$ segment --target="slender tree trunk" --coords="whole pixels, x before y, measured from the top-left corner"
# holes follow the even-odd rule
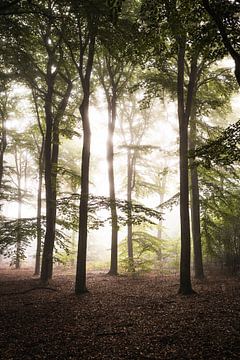
[[[37,205],[37,244],[36,253],[35,270],[34,275],[39,275],[40,273],[41,249],[41,241],[42,237],[41,220],[42,210],[41,212],[42,206],[42,190],[43,170],[43,161],[44,145],[44,141],[42,141],[40,153],[39,158],[38,180],[38,184]]]
[[[18,204],[18,216],[17,225],[16,250],[16,260],[15,267],[16,269],[20,269],[21,255],[21,225],[20,225],[22,210],[22,205],[21,186],[21,182],[19,178],[18,183],[18,194],[17,198]]]
[[[167,175],[167,171],[164,167],[164,171],[162,175],[162,178],[160,186],[160,192],[159,197],[160,203],[161,205],[164,201],[165,194],[166,188]],[[162,240],[162,233],[163,219],[159,220],[157,236],[160,241]],[[162,251],[161,247],[160,247],[157,255],[159,260],[161,261],[162,259]]]
[[[118,224],[116,202],[115,190],[114,169],[114,150],[113,139],[115,127],[116,119],[116,94],[114,93],[112,97],[108,102],[108,130],[107,151],[108,171],[109,187],[110,203],[112,232],[111,237],[111,259],[110,266],[109,275],[118,275]]]
[[[52,278],[53,264],[53,251],[55,236],[56,200],[55,196],[53,175],[52,162],[52,143],[53,125],[52,104],[53,88],[50,82],[45,104],[46,126],[44,149],[45,175],[46,203],[46,229],[44,245],[42,258],[41,279],[43,282],[47,282]]]
[[[83,66],[84,60],[83,54],[86,49],[83,49],[82,44],[82,40],[80,42],[80,66],[78,69],[83,91],[83,99],[79,109],[81,115],[83,130],[83,144],[82,153],[81,176],[81,189],[79,213],[79,233],[78,242],[77,263],[75,289],[75,294],[79,295],[87,292],[86,281],[86,271],[87,249],[88,210],[89,190],[89,176],[90,154],[91,134],[89,118],[90,83],[95,49],[95,41],[97,26],[95,23],[90,23],[89,26],[90,31],[89,35],[88,50],[86,56],[87,58],[85,67]],[[80,22],[78,20],[78,26],[79,38],[82,39],[82,30]],[[83,68],[85,68],[85,73],[83,72]]]
[[[89,119],[89,94],[85,94],[83,101],[80,107],[80,113],[82,118],[83,130],[83,145],[82,154],[81,177],[81,194],[80,198],[79,221],[79,233],[78,242],[77,265],[75,291],[76,294],[81,294],[87,292],[86,281],[86,267],[87,245],[87,228],[88,210],[89,188],[89,175],[90,153],[90,149],[91,135]]]
[[[189,208],[189,192],[188,169],[188,120],[185,113],[184,88],[184,68],[185,50],[185,46],[179,43],[178,62],[178,110],[179,126],[180,142],[179,146],[180,164],[180,209],[181,231],[181,248],[180,271],[180,284],[179,293],[186,294],[191,294],[192,292],[190,268],[190,231]]]
[[[128,148],[127,167],[127,192],[128,212],[128,221],[127,232],[128,262],[128,270],[129,272],[133,272],[135,271],[134,262],[133,252],[132,231],[132,202],[132,181],[133,177],[132,158],[131,150],[132,149]]]
[[[18,152],[16,144],[14,150],[15,163],[17,180],[17,192],[18,212],[17,222],[16,237],[16,252],[15,267],[16,269],[20,269],[21,251],[21,225],[20,221],[21,219],[22,201],[22,194],[21,189],[22,181],[22,155],[20,151],[18,157]]]
[[[203,264],[202,259],[202,247],[201,243],[200,222],[200,207],[199,194],[198,173],[197,168],[195,164],[193,159],[191,157],[190,162],[191,184],[191,212],[192,232],[194,255],[194,262],[195,278],[200,280],[204,278]],[[192,116],[190,122],[190,133],[189,146],[190,150],[194,150],[196,146],[196,120],[195,116]]]
[[[181,229],[181,249],[180,272],[180,287],[179,292],[185,294],[191,293],[192,291],[191,283],[190,266],[190,232],[189,209],[188,186],[188,128],[185,124],[181,124],[180,127],[180,207]]]
[[[1,113],[2,117],[2,123],[1,136],[0,153],[0,193],[2,190],[2,185],[3,173],[4,167],[3,163],[4,159],[4,153],[6,149],[7,144],[6,135],[6,121],[3,113],[2,115]]]
[[[59,124],[64,114],[72,88],[72,83],[69,77],[63,76],[65,81],[67,82],[67,87],[61,101],[58,105],[57,110],[54,116],[52,112],[53,100],[53,87],[56,74],[51,74],[52,68],[52,64],[51,61],[48,71],[48,91],[46,95],[45,104],[46,128],[46,132],[44,142],[44,153],[45,175],[46,203],[46,231],[42,258],[41,281],[46,282],[52,278],[53,268],[53,253],[55,238],[56,217],[57,181],[57,174],[59,150]]]
[[[41,146],[39,147],[37,138],[35,141],[36,142],[36,146],[38,149],[39,154],[38,163],[38,181],[37,204],[37,246],[36,251],[35,270],[34,275],[40,275],[41,253],[42,228],[41,218],[42,214],[42,186],[44,167],[44,145],[45,147],[44,141],[45,137],[43,129],[41,122],[38,104],[37,97],[35,92],[33,88],[32,90],[32,94],[35,107],[38,126],[42,140],[41,142]]]

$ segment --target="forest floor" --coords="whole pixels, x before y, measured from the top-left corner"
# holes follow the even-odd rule
[[[41,288],[38,279],[32,277],[30,271],[0,270],[0,358],[4,360],[13,359],[109,359],[199,359],[240,359],[240,289],[239,278],[209,278],[203,282],[192,282],[198,294],[190,296],[177,295],[178,279],[174,277],[165,277],[153,275],[139,276],[124,276],[112,277],[102,274],[89,273],[88,278],[88,293],[78,297],[74,295],[74,275],[56,275],[49,285],[51,289]]]

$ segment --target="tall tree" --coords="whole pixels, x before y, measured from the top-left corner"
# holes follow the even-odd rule
[[[37,121],[38,130],[40,134],[40,145],[39,142],[39,138],[33,131],[33,136],[35,144],[37,149],[38,165],[38,179],[37,202],[37,242],[36,253],[35,268],[34,275],[38,275],[40,274],[42,242],[42,187],[43,183],[44,163],[44,141],[45,137],[44,130],[42,124],[42,111],[39,107],[39,100],[35,91],[35,89],[32,90],[32,95]]]
[[[128,215],[128,227],[127,238],[128,260],[128,269],[130,272],[134,271],[133,235],[132,210],[133,193],[136,188],[136,183],[137,173],[136,166],[142,154],[146,153],[149,146],[142,144],[145,134],[149,126],[151,119],[151,109],[140,109],[138,102],[138,93],[133,94],[129,93],[128,98],[124,97],[121,102],[120,115],[120,127],[123,140],[123,145],[127,150],[127,193]]]
[[[107,151],[108,170],[109,188],[110,204],[112,224],[111,251],[111,258],[109,274],[112,275],[117,275],[118,269],[117,263],[118,255],[118,226],[114,175],[114,134],[117,116],[117,102],[121,96],[130,78],[132,70],[131,66],[128,65],[128,59],[123,56],[128,54],[122,51],[122,42],[118,41],[119,47],[114,49],[105,47],[98,58],[97,67],[98,76],[101,84],[104,90],[107,102],[108,114],[108,128]],[[108,34],[108,39],[115,42],[114,43],[116,47],[115,41],[121,33],[112,27],[111,37]]]
[[[27,9],[28,11],[20,16],[4,17],[4,37],[5,35],[4,48],[6,54],[8,66],[17,74],[18,78],[36,92],[38,99],[42,101],[44,109],[45,133],[44,151],[45,171],[46,208],[46,229],[42,260],[41,276],[41,280],[46,282],[52,277],[53,263],[53,251],[55,236],[56,210],[57,171],[59,148],[59,127],[68,103],[73,84],[72,83],[71,74],[67,66],[67,61],[63,46],[63,38],[64,24],[61,22],[61,32],[59,24],[63,7],[62,2],[57,2],[51,0],[37,4],[30,3]]]
[[[90,1],[83,1],[80,5],[74,1],[71,2],[71,20],[70,25],[77,33],[76,38],[72,41],[65,37],[65,41],[72,59],[72,61],[78,73],[82,90],[82,100],[79,109],[82,121],[83,135],[82,160],[81,169],[81,191],[79,213],[79,232],[78,243],[77,264],[75,290],[75,294],[81,294],[87,291],[86,282],[86,264],[88,217],[89,182],[90,147],[91,133],[89,117],[89,108],[91,80],[95,50],[96,37],[98,33],[100,19],[102,14],[107,11],[102,1],[98,2],[92,0]]]
[[[170,59],[176,57],[177,59],[175,64],[177,73],[176,84],[175,88],[178,104],[179,136],[180,178],[180,208],[181,230],[181,250],[180,273],[180,284],[179,293],[188,294],[192,293],[190,270],[190,231],[189,208],[188,190],[189,186],[188,171],[188,130],[189,122],[192,111],[197,89],[197,80],[199,76],[198,62],[202,59],[211,58],[217,59],[223,52],[221,47],[217,47],[209,46],[209,41],[217,43],[217,34],[213,30],[211,24],[204,14],[204,9],[197,3],[193,5],[190,1],[177,1],[155,1],[152,6],[148,1],[143,10],[150,6],[151,21],[147,25],[153,29],[155,37],[159,35],[156,31],[156,27],[162,29],[160,50],[158,43],[155,47],[156,53],[162,58],[163,69],[166,67],[163,61],[166,56]],[[169,49],[169,41],[172,43]]]

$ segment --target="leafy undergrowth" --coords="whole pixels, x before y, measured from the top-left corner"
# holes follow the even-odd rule
[[[88,293],[77,298],[74,294],[74,277],[70,275],[56,275],[49,285],[53,289],[39,288],[39,280],[32,278],[30,271],[22,271],[17,275],[15,271],[0,271],[0,359],[11,359],[165,359],[240,359],[240,304],[239,300],[240,290],[238,279],[209,279],[202,283],[194,283],[194,289],[199,293],[191,296],[177,295],[178,281],[176,277],[163,277],[150,275],[142,277],[119,276],[112,277],[101,274],[88,274]]]

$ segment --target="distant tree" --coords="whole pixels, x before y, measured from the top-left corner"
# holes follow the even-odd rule
[[[143,144],[143,140],[147,130],[149,128],[151,120],[151,109],[142,109],[141,111],[138,101],[138,95],[129,93],[128,98],[124,97],[120,105],[119,118],[120,126],[123,142],[123,147],[127,149],[127,201],[129,205],[128,212],[128,235],[127,235],[129,271],[134,271],[134,259],[132,238],[133,236],[133,225],[131,220],[132,214],[132,200],[133,191],[136,190],[136,180],[138,175],[136,169],[137,164],[142,155],[151,150],[151,145]]]
[[[6,69],[1,69],[0,76],[0,114],[1,118],[0,127],[0,193],[2,193],[3,180],[4,170],[4,157],[7,146],[7,128],[6,126],[8,117],[10,112],[13,111],[16,106],[16,98],[12,93],[12,83],[11,78],[12,76],[6,73]]]
[[[17,218],[15,232],[16,239],[15,240],[15,244],[16,248],[14,252],[14,257],[13,262],[16,268],[19,269],[21,261],[25,256],[24,249],[25,251],[25,241],[23,238],[21,225],[22,223],[22,207],[24,202],[28,203],[32,196],[32,193],[28,190],[27,185],[28,178],[32,176],[33,172],[33,166],[28,147],[30,144],[30,137],[28,133],[18,133],[12,130],[9,139],[9,145],[7,151],[10,158],[8,169],[8,176],[11,180],[12,185],[16,190],[16,198],[12,199],[17,203]]]
[[[126,21],[119,21],[115,26],[110,24],[110,28],[107,33],[100,37],[102,48],[98,54],[96,67],[100,84],[103,88],[107,100],[108,116],[108,129],[107,152],[109,186],[111,204],[112,228],[111,261],[109,275],[117,275],[118,241],[118,227],[115,190],[114,171],[114,145],[113,141],[117,116],[117,112],[118,102],[129,84],[133,70],[133,66],[130,62],[129,55],[131,44],[131,38],[129,29],[131,24]]]

